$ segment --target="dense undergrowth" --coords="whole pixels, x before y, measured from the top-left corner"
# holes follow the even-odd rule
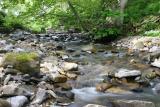
[[[124,7],[123,1],[124,2],[128,0],[119,0],[122,2],[118,2],[118,0],[106,0],[108,1],[102,0],[42,0],[41,2],[37,0],[12,0],[14,1],[6,0],[2,0],[0,3],[0,27],[1,31],[11,31],[17,28],[28,30],[35,32],[44,32],[48,30],[46,29],[58,30],[77,29],[81,31],[89,32],[92,38],[97,40],[106,38],[110,39],[114,39],[120,36],[140,34],[150,36],[160,36],[160,0],[129,0]]]

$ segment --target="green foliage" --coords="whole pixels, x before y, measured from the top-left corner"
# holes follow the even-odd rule
[[[159,23],[160,17],[159,18],[160,10],[160,1],[158,0],[131,0],[130,2],[129,0],[126,10],[125,22],[126,24],[128,23],[132,24],[132,27],[133,25],[136,31],[137,32],[142,33],[146,31],[159,29],[160,27],[160,21]]]
[[[6,16],[4,19],[4,21],[3,26],[8,29],[9,29],[16,28],[14,29],[19,28],[23,28],[23,24],[21,20],[16,18],[17,17],[11,16]]]
[[[151,31],[146,31],[144,34],[147,36],[155,37],[156,36],[160,37],[160,30],[149,30]]]
[[[9,29],[16,28],[21,28],[26,29],[37,32],[42,32],[49,28],[51,28],[55,30],[60,28],[62,25],[66,29],[73,28],[77,28],[83,31],[83,30],[88,31],[92,34],[94,39],[109,38],[115,38],[123,34],[122,32],[126,34],[134,31],[142,33],[146,31],[160,29],[159,19],[160,20],[159,14],[160,14],[160,0],[128,0],[128,2],[124,12],[122,14],[120,7],[119,8],[120,3],[116,0],[59,0],[40,0],[42,1],[36,0],[3,0],[0,6],[0,11],[7,12],[5,17],[0,16],[0,24]],[[125,17],[124,18],[124,23],[121,23],[121,18]],[[71,3],[69,6],[69,2]]]
[[[97,35],[95,36],[94,37],[95,40],[103,38],[108,38],[106,37],[114,39],[118,37],[121,33],[121,32],[118,28],[114,27],[116,28],[101,29],[98,30],[97,28],[94,33],[95,34]]]

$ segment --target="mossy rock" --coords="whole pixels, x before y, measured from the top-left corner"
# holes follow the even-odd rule
[[[4,60],[1,66],[3,66],[5,68],[9,65],[13,66],[13,69],[15,69],[22,73],[33,74],[31,73],[39,72],[40,70],[40,61],[39,57],[37,53],[32,53],[34,52],[30,53],[27,53],[23,52],[21,53],[7,53],[4,58]]]

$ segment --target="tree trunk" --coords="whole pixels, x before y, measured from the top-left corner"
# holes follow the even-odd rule
[[[120,0],[120,10],[121,14],[120,19],[120,24],[123,25],[124,19],[124,10],[127,4],[128,0]]]
[[[67,0],[67,2],[70,8],[77,20],[80,25],[84,31],[88,31],[84,25],[83,24],[78,14],[78,13],[72,4],[70,0]]]

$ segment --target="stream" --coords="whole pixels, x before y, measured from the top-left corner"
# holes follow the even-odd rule
[[[49,35],[44,34],[32,37],[34,38],[29,38],[21,41],[23,42],[16,43],[14,49],[23,49],[26,51],[33,51],[31,50],[41,51],[41,54],[45,54],[42,59],[43,63],[46,59],[54,61],[49,57],[53,56],[54,51],[61,53],[55,57],[61,61],[73,62],[78,64],[78,75],[76,79],[71,79],[66,82],[71,84],[72,88],[71,92],[74,93],[74,100],[72,100],[71,104],[60,104],[54,103],[51,107],[67,106],[68,107],[82,107],[87,104],[98,104],[103,105],[109,107],[113,107],[112,102],[119,100],[132,100],[147,101],[152,102],[157,106],[155,107],[160,107],[160,98],[158,94],[154,93],[153,89],[156,84],[160,82],[160,78],[158,77],[151,79],[146,80],[149,85],[139,87],[134,89],[130,89],[129,85],[123,86],[123,88],[127,90],[121,92],[117,91],[117,88],[114,89],[115,93],[105,91],[105,92],[96,91],[96,85],[105,82],[103,81],[108,81],[113,80],[107,76],[109,72],[113,73],[120,69],[137,70],[141,71],[143,77],[155,69],[160,70],[151,66],[147,62],[143,60],[143,56],[147,56],[148,52],[144,52],[136,51],[130,52],[128,48],[113,46],[111,42],[107,45],[97,43],[93,43],[86,39],[81,38],[78,36],[65,36],[61,34]],[[29,44],[37,41],[38,46],[33,49],[30,48],[24,45],[27,43]],[[50,44],[58,44],[58,50],[49,50]],[[14,42],[18,42],[16,39],[16,35],[10,40],[3,36],[3,39],[8,40],[12,43]],[[139,81],[144,80],[138,77],[132,81],[136,81],[137,78]],[[121,87],[121,83],[115,86],[117,87]],[[43,45],[47,43],[49,45]],[[123,80],[119,79],[121,80],[123,84]],[[29,35],[31,34],[26,34]],[[146,106],[141,106],[144,107]]]
[[[83,75],[78,77],[75,83],[76,85],[72,87],[75,88],[71,91],[76,94],[75,95],[75,100],[73,105],[67,106],[70,107],[79,107],[83,106],[87,104],[97,104],[104,105],[108,107],[112,107],[112,104],[109,103],[113,100],[121,99],[132,100],[137,100],[150,101],[155,103],[156,107],[160,107],[159,103],[160,99],[159,95],[155,95],[152,90],[153,87],[151,87],[143,88],[143,92],[138,93],[134,92],[125,93],[123,94],[105,93],[97,92],[95,88],[96,84],[97,84],[103,81],[103,76],[105,75],[105,71],[107,70],[109,66],[108,63],[117,68],[136,69],[140,70],[140,71],[144,72],[149,69],[150,69],[150,66],[145,65],[145,64],[139,56],[139,54],[143,54],[144,55],[148,53],[134,53],[134,55],[128,55],[128,50],[125,48],[121,48],[109,45],[97,44],[93,44],[96,51],[96,53],[82,52],[81,51],[80,56],[76,57],[72,57],[73,60],[80,63],[81,62],[85,62],[89,65],[81,65],[79,70],[84,73],[83,74]],[[78,42],[72,42],[66,43],[66,47],[74,49],[78,51],[82,49],[84,47],[90,46],[90,44],[77,41]],[[142,64],[142,66],[144,65],[146,67],[138,67],[130,63],[130,59],[131,60],[134,59]]]

